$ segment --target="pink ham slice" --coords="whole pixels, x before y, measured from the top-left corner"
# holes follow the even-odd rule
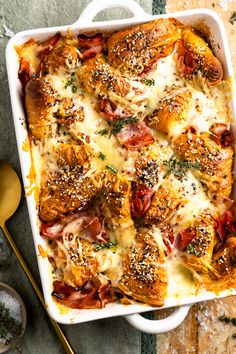
[[[61,237],[65,236],[69,234],[74,234],[78,235],[82,238],[90,242],[105,242],[109,241],[109,239],[105,232],[102,221],[96,216],[89,215],[85,213],[79,213],[65,217],[61,220],[55,222],[51,222],[46,224],[42,224],[40,232],[41,235],[48,239],[57,239]]]
[[[133,123],[128,127],[124,129],[123,129],[121,133],[117,134],[117,136],[119,140],[127,149],[131,150],[135,150],[143,146],[149,145],[153,143],[154,143],[155,140],[151,133],[150,129],[148,128],[144,122],[139,122],[137,123]]]

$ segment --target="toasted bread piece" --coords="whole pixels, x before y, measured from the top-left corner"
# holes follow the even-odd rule
[[[94,254],[93,247],[91,243],[79,237],[75,237],[70,240],[68,236],[54,241],[51,248],[52,252],[50,255],[49,259],[53,259],[53,264],[55,269],[60,271],[60,269],[64,271],[60,274],[64,277],[62,279],[66,284],[75,288],[81,288],[90,278],[96,274],[98,263]]]
[[[206,42],[198,35],[197,35],[193,29],[189,27],[182,28],[181,34],[182,40],[183,38],[184,45],[193,56],[193,58],[197,63],[197,68],[201,69],[202,74],[206,79],[209,85],[214,86],[219,84],[222,79],[223,75],[223,69],[219,59],[216,58]]]
[[[42,79],[38,78],[32,78],[26,86],[25,91],[25,103],[27,114],[29,129],[32,135],[35,139],[44,140],[52,136],[54,132],[55,128],[55,121],[53,117],[52,108],[55,102],[52,89],[48,83]]]
[[[92,159],[93,155],[94,156],[92,147],[90,145],[84,144],[79,145],[63,143],[58,143],[53,146],[52,153],[56,154],[55,155],[56,161],[59,166],[66,166],[66,165],[73,168],[73,167],[80,166],[84,168],[88,168],[89,164],[89,163]]]
[[[124,78],[107,63],[105,57],[102,55],[98,55],[93,58],[88,60],[78,69],[77,73],[80,81],[89,93],[94,95],[100,98],[109,98],[109,93],[113,92],[117,95],[123,97],[130,91],[130,85],[128,81]]]
[[[203,213],[200,217],[196,219],[192,226],[191,225],[187,231],[192,238],[192,241],[188,245],[183,256],[184,261],[186,266],[190,269],[194,271],[206,273],[212,269],[211,264],[212,255],[213,253],[214,241],[216,233],[216,223],[214,219],[209,214]]]
[[[174,214],[185,202],[185,200],[181,194],[180,190],[174,187],[172,183],[168,179],[163,181],[162,185],[159,187],[152,198],[150,207],[146,213],[144,218],[145,224],[152,225],[160,225],[164,223],[166,225],[171,218]]]
[[[155,129],[167,133],[171,137],[175,135],[177,128],[179,131],[179,126],[184,125],[186,118],[186,110],[189,102],[190,102],[192,95],[190,91],[181,89],[182,90],[174,90],[167,92],[166,96],[162,100],[158,110],[154,111],[153,115],[149,119],[149,126]]]
[[[210,195],[222,197],[229,197],[232,189],[233,179],[232,171],[233,157],[234,152],[232,146],[224,147],[218,144],[210,138],[209,134],[205,133],[198,135],[193,131],[189,130],[190,131],[184,132],[175,139],[173,143],[173,147],[177,155],[182,159],[199,165],[199,168],[194,168],[194,174],[199,178],[201,182],[207,186]]]
[[[175,41],[180,38],[179,27],[183,26],[181,23],[172,18],[162,18],[144,24],[138,25],[123,31],[119,31],[110,37],[108,41],[108,62],[114,67],[120,70],[121,73],[132,76],[137,76],[150,70],[159,58],[167,56],[173,51]]]
[[[146,229],[142,229],[138,234],[135,241],[124,255],[123,268],[123,275],[119,283],[119,287],[126,295],[130,296],[136,300],[143,302],[152,306],[162,306],[166,297],[167,287],[167,273],[165,265],[165,257],[163,247],[156,242],[153,237],[150,230]]]
[[[233,234],[228,236],[226,240],[217,251],[213,255],[211,264],[212,268],[212,271],[210,271],[206,274],[202,275],[202,279],[204,282],[206,289],[217,293],[231,288],[235,288],[236,276],[236,236]]]
[[[46,73],[52,74],[58,71],[58,70],[71,71],[76,69],[80,61],[80,60],[77,48],[73,45],[69,44],[63,44],[62,45],[61,40],[52,50],[42,56],[41,63],[41,70],[44,76]]]
[[[106,181],[103,187],[104,197],[101,208],[102,212],[105,217],[105,221],[109,228],[114,231],[117,240],[121,245],[125,247],[129,245],[133,242],[135,235],[135,230],[134,223],[131,216],[131,208],[130,204],[131,192],[131,186],[129,181],[126,177],[116,174],[111,175],[107,175]]]

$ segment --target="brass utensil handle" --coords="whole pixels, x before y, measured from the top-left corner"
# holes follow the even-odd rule
[[[51,323],[61,342],[67,354],[75,354],[68,341],[57,322],[52,319],[49,315],[46,307],[42,293],[31,272],[29,268],[19,250],[7,229],[5,225],[5,224],[1,225],[0,226],[8,241],[20,263],[24,271],[30,282],[36,293],[37,294],[40,301],[48,315]]]

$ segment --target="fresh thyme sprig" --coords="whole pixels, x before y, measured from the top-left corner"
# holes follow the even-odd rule
[[[107,164],[106,166],[106,170],[107,169],[113,172],[114,173],[118,173],[118,170],[116,168],[111,165]]]
[[[120,119],[114,122],[115,123],[110,123],[111,129],[105,128],[97,132],[98,135],[104,136],[109,134],[109,138],[112,134],[116,135],[121,132],[121,131],[126,125],[130,125],[130,124],[138,122],[140,120],[136,117],[131,117],[124,119]]]
[[[143,83],[148,86],[154,86],[155,84],[155,80],[154,79],[150,79],[144,78],[140,81]]]
[[[68,79],[65,85],[65,89],[67,89],[67,87],[71,86],[71,89],[73,93],[76,93],[77,91],[77,85],[76,87],[74,78],[70,78],[72,79]]]
[[[106,243],[94,243],[93,245],[96,251],[98,251],[102,249],[107,248],[109,249],[112,248],[117,245],[118,242],[116,240],[114,241],[110,241]]]
[[[115,122],[114,123],[111,130],[111,134],[113,134],[115,135],[119,133],[124,127],[125,126],[133,123],[138,122],[138,118],[136,117],[130,117],[130,118],[119,120],[118,120]]]
[[[236,20],[236,12],[233,12],[230,18],[229,22],[233,25]]]
[[[174,174],[174,176],[181,180],[183,179],[186,174],[187,170],[192,168],[195,169],[200,169],[200,167],[201,167],[199,163],[192,163],[188,161],[184,161],[180,160],[176,157],[173,154],[170,159],[171,160],[166,160],[163,162],[164,164],[167,168],[167,175]]]
[[[109,133],[109,129],[105,128],[101,130],[96,133],[100,135],[102,136],[110,134]]]
[[[100,151],[98,157],[102,160],[104,161],[106,158],[106,156],[101,152]]]
[[[22,327],[21,323],[16,320],[10,315],[10,311],[9,310],[4,304],[0,302],[0,338],[3,339],[5,345],[11,344],[16,342],[16,341],[20,336],[22,332]]]
[[[202,255],[200,251],[195,248],[192,244],[189,244],[187,247],[187,252],[188,254],[192,254],[196,256],[196,257],[200,257]]]

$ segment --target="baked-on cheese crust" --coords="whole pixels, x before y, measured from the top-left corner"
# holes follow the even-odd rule
[[[236,224],[232,211],[230,198],[233,182],[232,166],[233,154],[229,112],[227,105],[227,81],[222,81],[223,73],[222,65],[203,38],[192,28],[172,18],[163,18],[113,33],[79,33],[63,35],[59,33],[43,42],[31,40],[17,48],[20,63],[19,76],[23,89],[35,176],[35,187],[38,197],[37,202],[41,236],[48,239],[48,258],[53,268],[53,298],[59,303],[72,308],[101,308],[109,302],[120,301],[125,304],[136,300],[153,306],[162,306],[176,284],[176,276],[180,277],[184,284],[174,291],[176,296],[191,294],[184,287],[185,273],[191,271],[194,293],[203,289],[215,291],[236,287],[235,264],[235,239]]]

